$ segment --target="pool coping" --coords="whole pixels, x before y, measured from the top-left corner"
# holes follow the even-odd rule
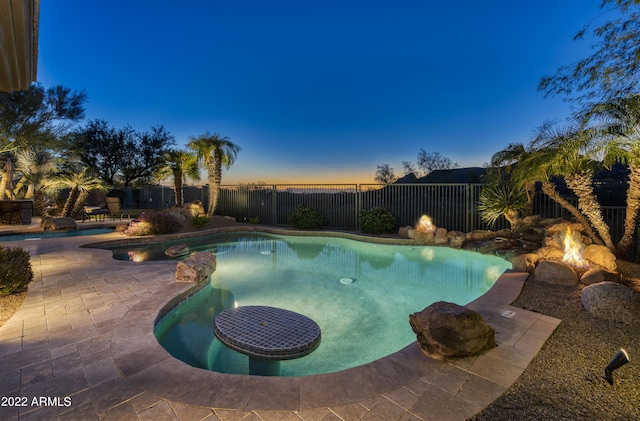
[[[436,379],[452,365],[496,384],[493,393],[485,394],[486,404],[494,400],[515,381],[559,322],[555,319],[510,306],[520,293],[528,274],[506,271],[486,294],[465,306],[476,311],[496,330],[496,340],[500,346],[479,356],[445,362],[426,358],[415,342],[393,354],[370,363],[338,372],[299,377],[266,377],[219,373],[193,367],[172,357],[158,342],[153,333],[157,319],[164,312],[200,289],[200,285],[177,283],[135,306],[123,317],[111,343],[111,352],[116,365],[128,381],[141,388],[162,397],[190,405],[233,409],[296,410],[343,405],[368,399],[406,387],[424,378]],[[292,235],[309,235],[309,232],[259,227],[228,227],[211,232],[253,231]],[[371,238],[348,233],[315,231],[311,235],[338,237],[367,241]],[[412,241],[382,238],[376,238],[378,243],[395,244],[416,244]],[[95,247],[115,244],[114,241],[87,244],[82,247]],[[503,368],[486,370],[485,359]],[[140,239],[117,241],[123,244],[137,243]],[[508,319],[500,315],[507,309],[513,315]],[[176,235],[172,240],[195,236]],[[170,240],[166,235],[162,240]]]

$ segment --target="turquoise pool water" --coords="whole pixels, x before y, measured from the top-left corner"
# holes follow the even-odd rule
[[[36,232],[20,234],[0,235],[0,242],[10,241],[31,240],[38,240],[50,238],[68,237],[75,236],[96,235],[114,232],[115,228],[110,228],[81,229],[65,231],[45,232]]]
[[[236,306],[263,305],[284,308],[310,317],[320,326],[322,335],[320,346],[310,356],[281,362],[281,374],[287,376],[300,376],[338,371],[371,362],[397,351],[416,340],[408,322],[408,315],[440,300],[453,302],[463,305],[484,294],[511,264],[500,258],[446,248],[381,245],[339,238],[286,236],[250,233],[236,233],[209,237],[209,245],[192,245],[193,249],[215,251],[217,255],[217,269],[205,287],[166,314],[157,324],[155,334],[162,346],[175,357],[193,366],[220,372],[248,374],[248,357],[225,347],[214,336],[212,328],[214,317],[224,309]]]

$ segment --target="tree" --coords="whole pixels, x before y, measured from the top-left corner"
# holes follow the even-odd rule
[[[0,150],[18,150],[29,146],[39,150],[48,149],[55,149],[59,147],[58,141],[73,125],[84,117],[84,110],[83,105],[87,98],[86,93],[82,92],[76,92],[62,86],[55,86],[46,89],[39,84],[32,84],[28,90],[9,92],[0,92]]]
[[[103,181],[96,177],[92,176],[88,168],[73,168],[49,179],[44,184],[46,189],[55,191],[70,188],[69,194],[62,211],[62,216],[69,217],[74,217],[80,214],[90,191],[96,190],[107,191]]]
[[[594,123],[603,139],[605,164],[607,167],[616,162],[626,164],[630,170],[626,200],[626,209],[623,235],[617,246],[618,255],[624,256],[632,243],[638,215],[640,208],[640,94],[630,96],[592,105],[584,115],[584,124]]]
[[[52,153],[47,150],[38,151],[31,148],[27,148],[19,152],[17,166],[22,173],[25,180],[29,185],[27,193],[24,197],[34,199],[33,208],[33,213],[36,217],[44,215],[44,192],[43,183],[52,175],[55,168],[55,161]]]
[[[151,131],[137,134],[128,143],[125,154],[125,159],[121,168],[122,180],[123,186],[128,186],[135,182],[138,184],[148,184],[156,172],[164,163],[165,154],[175,143],[175,138],[161,126],[159,127],[152,127]]]
[[[557,130],[551,126],[544,126],[534,141],[534,147],[539,146],[551,152],[545,156],[549,159],[542,165],[547,165],[552,175],[563,176],[568,188],[572,190],[578,198],[578,208],[584,214],[605,244],[611,250],[616,251],[610,234],[610,230],[603,217],[601,207],[595,194],[592,183],[594,170],[600,164],[593,158],[599,153],[598,148],[594,141],[594,132],[574,124]]]
[[[394,169],[390,168],[389,164],[384,164],[382,165],[378,165],[376,173],[374,179],[376,183],[383,184],[390,184],[398,180],[394,173]]]
[[[589,56],[573,64],[559,67],[554,75],[541,77],[538,87],[538,91],[544,91],[546,95],[564,95],[568,96],[578,94],[573,100],[582,103],[594,101],[603,102],[613,98],[620,98],[632,93],[638,92],[638,84],[640,80],[640,47],[638,41],[640,37],[640,15],[637,10],[640,0],[603,0],[601,7],[613,5],[611,12],[619,12],[619,16],[590,31],[588,25],[577,33],[573,40],[582,39],[589,31],[600,40],[593,45],[594,52]]]
[[[227,169],[234,163],[238,153],[242,149],[237,145],[232,143],[228,137],[223,137],[216,133],[212,134],[208,132],[197,137],[191,137],[187,146],[197,153],[198,162],[203,164],[207,172],[211,195],[208,208],[208,214],[213,216],[216,209],[218,201],[222,175],[222,168],[224,165]]]
[[[98,177],[111,186],[115,185],[123,167],[128,159],[129,152],[127,150],[135,147],[134,136],[135,132],[131,127],[127,126],[121,129],[116,129],[103,120],[96,119],[87,123],[85,127],[78,131],[73,138],[70,147],[71,152],[77,156],[84,166],[93,169]]]
[[[415,168],[415,167],[411,161],[402,161],[404,175],[409,175],[407,174],[413,173],[418,179],[418,172]]]
[[[417,164],[422,173],[422,176],[427,175],[435,170],[441,170],[446,169],[457,168],[458,164],[454,162],[449,158],[440,154],[439,152],[427,152],[421,148],[417,156]]]
[[[164,158],[164,165],[160,167],[156,175],[156,180],[163,180],[169,177],[173,178],[176,206],[183,206],[183,184],[187,179],[200,180],[200,173],[196,155],[186,150],[181,150],[173,149],[166,152]]]
[[[175,142],[175,138],[161,126],[157,128],[152,128],[150,132],[138,133],[129,126],[119,129],[112,127],[104,120],[95,120],[87,123],[85,127],[78,131],[72,140],[70,148],[71,153],[77,155],[79,159],[85,166],[93,169],[99,178],[109,185],[113,186],[119,183],[128,186],[134,183],[147,183],[153,178],[154,174],[163,163],[164,154]]]

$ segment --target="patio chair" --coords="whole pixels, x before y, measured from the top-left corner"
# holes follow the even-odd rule
[[[108,209],[105,209],[100,206],[83,206],[82,223],[87,219],[90,221],[92,217],[97,221],[104,221],[105,215],[109,213]]]
[[[109,216],[114,220],[118,217],[121,221],[124,215],[127,219],[130,218],[130,214],[123,211],[119,197],[105,197],[106,204]]]

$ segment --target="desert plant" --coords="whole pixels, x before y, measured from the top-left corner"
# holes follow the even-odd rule
[[[181,229],[182,223],[179,216],[170,212],[146,212],[141,215],[135,223],[130,225],[124,232],[124,234],[129,235],[141,236],[148,235],[158,235],[175,233]]]
[[[197,215],[192,218],[192,225],[196,228],[201,228],[205,226],[209,223],[209,218],[205,215]]]
[[[379,207],[375,207],[367,211],[360,211],[360,225],[362,233],[375,234],[377,235],[393,233],[397,224],[397,220],[389,210]]]
[[[289,219],[294,228],[301,229],[321,229],[326,225],[327,221],[319,210],[315,208],[300,205]]]
[[[30,257],[28,252],[21,248],[12,248],[0,246],[0,295],[6,295],[15,293],[24,290],[33,279],[33,274],[30,262]]]
[[[258,216],[254,216],[249,218],[249,223],[254,224],[259,224],[260,222],[260,218]]]

